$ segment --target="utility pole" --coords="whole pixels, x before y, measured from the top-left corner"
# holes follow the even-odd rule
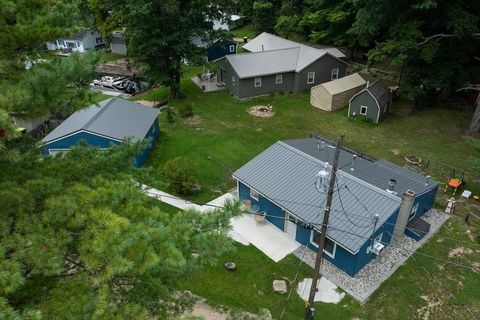
[[[345,135],[343,132],[339,137],[337,141],[333,164],[332,171],[329,182],[329,186],[327,194],[326,205],[324,212],[323,221],[321,229],[320,240],[316,257],[315,264],[314,272],[308,301],[306,307],[305,320],[314,320],[314,301],[315,295],[317,291],[317,284],[319,276],[320,268],[322,261],[322,256],[325,245],[325,239],[331,206],[336,178],[336,174],[338,166],[338,160],[340,152],[340,148]]]

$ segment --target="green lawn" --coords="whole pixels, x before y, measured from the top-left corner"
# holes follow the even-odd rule
[[[186,104],[192,104],[195,116],[189,119],[182,119],[176,114],[174,123],[167,123],[165,112],[160,115],[161,136],[146,164],[158,172],[165,162],[177,156],[189,157],[198,163],[198,178],[202,186],[202,191],[192,196],[192,200],[209,201],[235,186],[230,174],[279,139],[304,138],[311,133],[318,133],[334,139],[342,132],[346,132],[345,145],[351,148],[378,158],[384,158],[402,165],[404,156],[412,154],[441,163],[474,172],[474,157],[480,157],[480,153],[469,146],[464,135],[473,111],[455,110],[440,106],[423,110],[414,115],[410,115],[410,102],[403,100],[394,104],[390,116],[377,127],[351,121],[347,118],[345,109],[334,112],[325,112],[310,106],[308,93],[279,94],[243,101],[231,97],[226,91],[205,94],[188,79],[200,70],[188,67],[181,83],[184,99],[173,101],[170,105],[175,110]],[[471,315],[442,288],[446,288],[471,309],[480,311],[480,273],[418,255],[417,262],[411,259],[403,266],[362,306],[347,296],[339,305],[317,304],[317,313],[328,319],[408,319],[423,318],[428,312],[431,319],[472,319]],[[201,272],[185,279],[180,286],[206,298],[213,304],[256,312],[263,307],[269,308],[277,319],[287,297],[271,293],[271,280],[281,277],[293,279],[299,261],[291,256],[276,265],[254,248],[238,246],[238,250],[225,256],[217,267],[207,267]],[[467,230],[477,236],[480,228],[477,220],[473,226],[466,226],[463,220],[454,217],[441,229],[441,235],[466,241],[464,245],[435,237],[419,251],[480,269],[480,245],[468,237]],[[272,104],[277,114],[272,118],[257,118],[247,113],[249,106]],[[301,319],[303,315],[303,303],[295,295],[288,306],[288,316],[284,319]],[[234,260],[239,266],[239,270],[232,274],[223,271],[222,266],[225,260]],[[167,88],[160,88],[135,98],[163,97],[168,94]],[[432,165],[434,176],[444,181],[449,172],[445,167]],[[451,259],[448,254],[451,249],[460,246],[473,251]],[[465,203],[459,203],[457,216],[465,215]],[[424,266],[443,286],[438,285],[420,266]],[[479,205],[469,201],[470,210],[478,213]],[[310,273],[307,267],[301,269],[302,276]],[[447,196],[439,190],[442,199]],[[443,207],[445,202],[438,203]]]
[[[256,37],[259,33],[254,29],[253,25],[249,24],[248,24],[236,29],[235,29],[229,32],[236,38],[242,38],[247,37],[249,41],[250,40]]]
[[[160,116],[161,126],[161,143],[157,143],[146,165],[159,168],[168,160],[177,156],[185,156],[195,160],[199,168],[199,179],[203,187],[202,191],[193,197],[196,200],[209,200],[235,186],[230,176],[233,172],[276,141],[284,139],[308,137],[309,133],[318,133],[334,140],[342,132],[346,132],[345,145],[351,148],[377,158],[383,158],[404,165],[404,156],[413,154],[419,156],[424,160],[433,159],[430,173],[443,182],[449,174],[449,168],[434,164],[440,163],[474,172],[475,157],[480,157],[480,153],[467,144],[466,139],[463,135],[474,110],[457,110],[441,107],[423,110],[414,115],[410,114],[411,102],[404,100],[393,104],[391,115],[377,126],[353,122],[349,120],[344,109],[333,112],[326,112],[310,106],[308,93],[279,94],[243,101],[234,98],[226,91],[204,93],[188,78],[197,73],[199,69],[189,67],[181,83],[182,92],[187,98],[170,103],[174,110],[185,104],[192,104],[195,115],[194,119],[183,119],[176,115],[174,123],[167,123],[165,113]],[[276,114],[273,118],[258,118],[247,113],[249,106],[269,104],[274,106]],[[134,99],[145,99],[160,100],[168,95],[168,88],[159,88]]]
[[[317,318],[328,319],[384,319],[397,320],[422,318],[429,312],[431,319],[473,319],[471,314],[456,300],[449,295],[447,291],[452,293],[470,309],[480,311],[480,276],[467,269],[457,267],[417,254],[415,261],[411,258],[371,296],[365,305],[360,305],[348,295],[338,304],[315,303]],[[178,289],[188,290],[207,299],[209,304],[216,306],[226,306],[235,310],[244,310],[255,313],[264,308],[268,308],[277,320],[286,304],[285,319],[303,319],[304,303],[294,291],[288,303],[286,295],[280,295],[272,292],[272,281],[276,279],[285,279],[294,286],[305,277],[311,277],[312,269],[304,264],[300,265],[298,259],[291,255],[276,264],[254,247],[237,244],[237,251],[223,255],[217,265],[205,267],[200,273],[184,278]],[[448,253],[453,244],[436,236],[421,248],[418,252],[437,256],[448,260]],[[455,219],[447,222],[439,235],[470,241],[464,231],[464,226]],[[480,263],[480,256],[474,252],[460,256],[455,262],[471,266],[475,263]],[[228,272],[223,269],[223,262],[234,261],[238,268],[236,272]],[[426,299],[436,303],[441,300],[440,304],[429,308]],[[440,287],[422,267],[427,269],[441,285]],[[298,269],[300,271],[296,282],[292,282]],[[465,248],[480,248],[477,243]]]

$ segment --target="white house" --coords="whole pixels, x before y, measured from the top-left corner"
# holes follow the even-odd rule
[[[222,14],[224,17],[225,21],[219,20],[213,20],[213,30],[221,30],[230,31],[239,27],[243,25],[244,23],[244,17],[242,16],[237,15],[233,14]]]
[[[71,49],[72,52],[77,52],[82,53],[86,50],[91,49],[104,44],[104,41],[101,35],[97,31],[88,29],[84,29],[81,31],[73,34],[67,37],[63,37],[52,42],[46,42],[47,49],[51,51],[56,50],[66,50]]]

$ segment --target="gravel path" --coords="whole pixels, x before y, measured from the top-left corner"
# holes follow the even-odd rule
[[[321,270],[322,275],[361,302],[364,303],[377,288],[387,279],[407,260],[409,256],[429,239],[433,236],[433,235],[449,217],[447,215],[437,210],[432,209],[421,218],[431,225],[430,232],[422,239],[418,242],[404,235],[394,247],[390,246],[386,246],[378,256],[353,277],[350,276],[329,262],[324,259]],[[315,259],[315,252],[303,246],[294,252],[295,255],[313,268]],[[400,249],[405,248],[406,250]]]

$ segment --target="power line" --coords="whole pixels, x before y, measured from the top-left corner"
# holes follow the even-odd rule
[[[478,320],[480,320],[480,317],[471,310],[451,292],[443,286],[443,284],[423,265],[421,265],[413,255],[411,256],[415,264],[421,268],[434,280],[436,284],[452,297],[459,303],[463,306],[465,310],[466,310],[470,313]],[[451,310],[455,313],[457,312],[453,309]],[[401,249],[405,250],[407,249],[403,248]]]
[[[187,204],[192,204],[202,206],[209,206],[213,208],[221,209],[224,207],[190,200],[186,200],[172,195],[159,195],[145,191],[152,195],[184,201]],[[449,237],[437,235],[433,235],[436,237],[467,245],[475,246],[480,248],[480,244],[472,243],[465,241]],[[265,214],[265,217],[281,220],[287,220],[292,221],[288,218],[287,218]],[[366,220],[366,217],[349,213],[347,213],[348,215],[358,217],[359,219],[363,219],[363,221],[372,221],[370,220]],[[255,213],[247,211],[241,211],[239,212],[254,215],[259,215],[259,213]],[[414,231],[420,231],[424,232],[423,230],[412,228],[406,227],[407,230]],[[385,224],[395,226],[396,224],[385,221],[381,224]],[[304,223],[307,225],[311,224],[312,225],[319,226],[322,224],[316,223]],[[325,208],[321,206],[309,205],[321,209]],[[336,212],[343,213],[343,211],[331,209],[331,210]],[[293,203],[299,203],[298,201]],[[354,234],[358,237],[359,235]],[[288,200],[285,201],[288,202]]]
[[[292,283],[296,283],[300,271],[301,265],[302,265],[304,261],[303,260],[306,253],[307,252],[306,247],[305,245],[304,248],[302,256],[296,272]],[[290,291],[288,295],[285,303],[280,316],[280,319],[282,319],[286,311],[287,306],[292,293],[294,288],[292,285]]]

